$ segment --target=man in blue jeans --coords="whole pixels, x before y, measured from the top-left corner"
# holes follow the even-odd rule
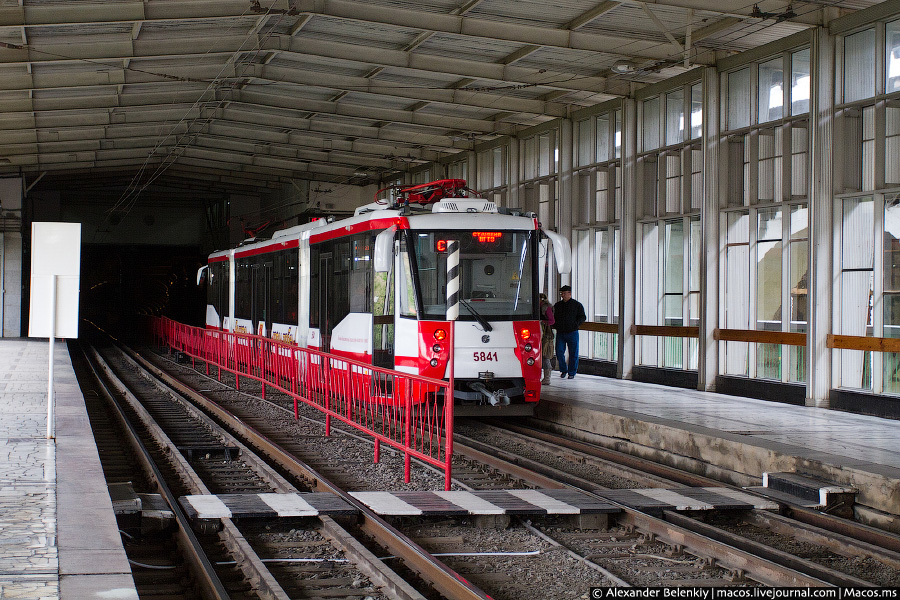
[[[557,332],[556,339],[556,353],[562,378],[574,379],[576,373],[579,359],[579,338],[578,329],[582,323],[586,321],[586,317],[583,305],[572,297],[571,288],[568,284],[560,288],[561,300],[554,305],[555,328]],[[567,347],[569,355],[567,363],[565,355]]]

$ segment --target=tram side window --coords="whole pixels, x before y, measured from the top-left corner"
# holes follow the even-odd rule
[[[207,273],[207,304],[212,306],[218,310],[219,291],[218,288],[219,282],[218,271],[217,267],[219,263],[210,263]]]
[[[310,248],[310,263],[309,267],[310,271],[309,310],[309,326],[317,329],[320,325],[320,283],[321,279],[320,274],[320,251],[316,248]]]
[[[367,313],[372,312],[371,300],[372,276],[373,268],[371,258],[371,249],[374,244],[374,237],[367,234],[362,236],[356,236],[351,243],[352,248],[349,299],[349,313]]]
[[[236,296],[235,317],[241,319],[251,319],[251,295],[252,291],[251,280],[251,274],[252,268],[250,262],[246,259],[239,259],[236,264],[236,275],[235,292]]]
[[[220,272],[218,276],[219,302],[217,308],[221,319],[229,315],[229,311],[230,299],[229,295],[230,285],[230,262],[220,263]]]
[[[386,362],[386,356],[393,356],[394,348],[394,326],[393,319],[394,309],[393,268],[391,271],[374,273],[372,290],[373,294],[374,336],[374,346],[375,362],[376,366],[393,367],[393,362]]]
[[[269,324],[270,320],[269,314],[270,310],[269,302],[271,298],[266,296],[271,292],[266,288],[270,285],[271,269],[270,257],[258,258],[254,261],[252,272],[255,279],[254,286],[255,296],[254,313],[254,326],[261,322]]]
[[[334,243],[334,252],[333,271],[329,289],[329,317],[328,321],[332,329],[345,318],[350,311],[350,266],[351,262],[350,243],[344,240]]]
[[[207,295],[208,304],[213,306],[219,318],[218,326],[222,325],[221,319],[228,315],[228,262],[223,262],[210,263],[209,269]]]
[[[296,249],[285,251],[284,258],[283,295],[283,322],[287,324],[298,324],[299,274],[299,251]]]
[[[283,280],[284,276],[284,265],[286,254],[285,250],[277,253],[273,257],[272,265],[273,270],[270,294],[271,298],[270,302],[271,312],[270,320],[274,323],[284,323],[283,313],[284,305],[283,290],[284,284]]]
[[[405,239],[401,241],[399,271],[397,274],[397,292],[399,295],[399,315],[404,317],[417,318],[417,308],[413,275],[411,268],[411,263]]]

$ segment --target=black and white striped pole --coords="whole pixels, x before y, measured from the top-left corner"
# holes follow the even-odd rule
[[[447,285],[446,289],[447,301],[446,319],[449,321],[457,321],[459,313],[459,241],[455,240],[451,240],[447,242],[447,250],[448,254],[447,263]]]
[[[455,323],[459,316],[460,291],[460,270],[459,265],[460,253],[458,240],[449,240],[447,244],[447,279],[446,290],[447,300],[446,318],[449,323],[449,334],[448,347],[449,353],[448,368],[449,372],[448,383],[448,390],[449,398],[445,397],[445,457],[446,461],[445,476],[445,490],[449,490],[452,482],[451,469],[453,449],[452,442],[454,418],[454,381],[455,359]]]

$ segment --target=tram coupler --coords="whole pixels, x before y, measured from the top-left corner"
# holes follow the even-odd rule
[[[503,390],[499,390],[492,392],[487,389],[482,383],[479,382],[469,383],[470,388],[483,394],[492,406],[506,406],[510,404],[510,400],[505,391]]]

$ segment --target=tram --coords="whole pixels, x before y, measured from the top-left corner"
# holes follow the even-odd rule
[[[206,328],[259,335],[385,368],[445,380],[449,375],[451,325],[454,339],[454,409],[457,414],[499,414],[530,414],[540,397],[541,353],[538,291],[540,257],[554,256],[559,273],[571,270],[571,249],[566,239],[541,227],[534,214],[498,208],[494,202],[474,196],[464,180],[450,179],[396,189],[392,200],[379,200],[357,209],[352,217],[339,220],[324,219],[278,231],[268,240],[248,240],[237,248],[212,253],[197,278],[207,278]],[[447,318],[447,248],[450,240],[459,241],[459,316],[454,326]]]

